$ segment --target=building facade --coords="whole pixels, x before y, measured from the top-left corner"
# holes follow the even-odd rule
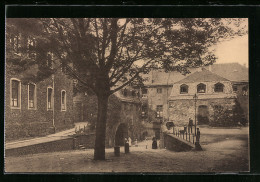
[[[198,124],[210,124],[210,122],[214,120],[214,115],[217,114],[214,110],[220,107],[228,111],[232,111],[235,106],[235,101],[237,97],[232,88],[232,83],[228,80],[209,71],[204,69],[187,76],[186,78],[175,83],[173,87],[172,92],[169,98],[170,121],[172,121],[177,125],[187,125],[190,118],[194,120],[196,114],[196,119]]]
[[[141,103],[140,99],[138,95],[138,91],[133,89],[127,88],[119,91],[110,96],[109,98],[107,114],[106,133],[106,147],[112,147],[116,145],[124,145],[125,138],[129,137],[133,140],[141,140],[143,136],[144,131],[143,126],[141,119]],[[75,117],[83,119],[80,121],[89,122],[91,127],[93,132],[95,131],[95,123],[97,119],[97,97],[94,95],[89,95],[85,93],[78,93],[74,98],[74,107],[79,111]]]
[[[30,66],[26,65],[26,70],[18,72],[14,71],[12,61],[22,62],[22,58],[27,57],[33,62],[37,55],[37,53],[28,49],[27,53],[20,50],[29,48],[28,43],[32,46],[29,40],[33,40],[32,38],[24,37],[20,34],[7,36],[7,51],[5,75],[5,138],[7,141],[31,137],[42,136],[62,130],[73,127],[73,88],[72,80],[67,77],[63,72],[58,63],[53,62],[53,56],[46,60],[46,64],[51,64],[51,69],[56,69],[55,73],[48,76],[40,81],[31,80],[27,78],[36,78],[39,66],[40,65],[34,64]]]
[[[186,112],[193,113],[189,115],[194,116],[195,109],[186,110],[189,105],[193,105],[193,109],[194,107],[194,101],[191,101],[191,98],[188,99],[188,94],[180,94],[180,86],[184,83],[178,82],[188,77],[196,72],[200,72],[201,68],[189,68],[190,73],[186,75],[182,75],[181,73],[177,72],[170,72],[166,73],[161,70],[153,70],[148,74],[143,76],[146,80],[144,84],[144,88],[142,90],[142,102],[144,107],[143,112],[145,116],[144,119],[147,123],[154,122],[158,122],[160,123],[165,121],[186,122],[190,118],[186,118]],[[217,94],[220,100],[218,100],[219,103],[223,102],[223,103],[227,102],[227,105],[231,105],[235,102],[239,102],[238,103],[242,109],[243,114],[247,121],[249,120],[249,99],[248,95],[249,91],[248,74],[248,68],[237,63],[227,63],[225,64],[213,64],[213,65],[204,67],[203,69],[210,71],[212,74],[216,74],[219,79],[219,75],[222,77],[219,81],[223,81],[224,87],[224,92]],[[218,80],[211,81],[210,80],[205,83],[207,87],[207,92],[203,96],[198,98],[198,102],[205,100],[206,95],[210,94],[214,96],[214,85],[218,83]],[[189,83],[189,94],[196,94],[196,84],[199,84],[201,80],[198,79],[198,83]],[[206,102],[200,104],[201,106],[199,112],[203,112],[207,113],[209,108],[205,108]],[[172,101],[177,100],[181,101],[182,97],[183,105],[187,105],[186,108],[181,106]],[[177,121],[180,119],[175,117],[176,113],[182,114],[184,119],[181,121]],[[235,97],[235,101],[228,99],[231,95]],[[220,80],[225,78],[226,80]],[[185,90],[185,87],[181,88]],[[175,91],[171,89],[176,89]]]

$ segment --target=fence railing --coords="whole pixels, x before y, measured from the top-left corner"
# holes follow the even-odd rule
[[[194,142],[199,142],[199,138],[200,138],[199,136],[195,136],[195,134],[188,132],[187,131],[185,128],[185,126],[183,130],[178,129],[173,131],[175,132],[173,134],[178,137],[183,139],[184,140],[185,140],[194,144],[196,143]]]

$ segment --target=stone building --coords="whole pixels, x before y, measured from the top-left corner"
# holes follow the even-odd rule
[[[214,112],[215,107],[222,107],[228,110],[232,110],[235,105],[236,94],[233,92],[232,85],[231,81],[224,78],[205,69],[200,70],[202,71],[198,71],[177,82],[174,83],[173,88],[171,94],[169,98],[169,102],[170,120],[174,122],[177,125],[187,124],[189,119],[190,118],[194,119],[195,115],[195,98],[196,100],[196,109],[198,124],[209,124],[210,121],[213,120]],[[197,98],[194,97],[196,93]]]
[[[24,37],[20,34],[16,35],[8,35],[7,37],[6,54],[10,54],[6,57],[5,92],[5,140],[14,140],[29,137],[43,136],[57,131],[73,127],[73,107],[72,109],[73,101],[73,84],[71,79],[70,79],[64,74],[62,69],[59,64],[53,61],[54,58],[50,55],[49,59],[45,61],[52,69],[56,69],[55,74],[50,74],[47,78],[37,82],[28,79],[30,76],[35,77],[38,69],[38,65],[28,66],[25,72],[15,72],[11,63],[10,59],[14,59],[18,61],[27,56],[32,61],[36,58],[37,54],[29,49],[27,54],[19,50],[23,48],[28,48],[28,42],[33,39],[28,37]],[[30,42],[30,47],[34,46]]]
[[[109,97],[107,116],[106,137],[106,147],[112,147],[115,145],[123,145],[125,138],[131,137],[132,141],[138,139],[136,140],[141,140],[143,131],[143,125],[141,121],[141,104],[140,99],[136,90],[128,88],[119,91],[115,93]],[[94,127],[97,117],[97,96],[83,93],[78,93],[74,98],[74,108],[80,111],[74,116],[77,118],[81,118],[81,120],[89,123],[93,126],[92,128],[94,131]]]
[[[167,73],[162,70],[153,70],[148,74],[143,76],[146,80],[144,84],[144,88],[141,89],[141,93],[143,106],[143,111],[147,117],[143,118],[149,122],[154,122],[159,123],[165,120],[168,120],[168,97],[170,96],[173,84],[175,82],[184,78],[185,78],[185,76],[178,72],[171,72]]]
[[[144,86],[141,90],[144,118],[143,116],[143,120],[147,121],[145,125],[153,127],[151,123],[159,123],[165,121],[169,121],[173,119],[171,115],[172,106],[169,105],[169,98],[172,92],[172,88],[174,87],[177,82],[188,77],[194,73],[201,70],[201,68],[189,68],[190,73],[186,75],[182,75],[181,73],[177,72],[169,72],[167,73],[162,70],[154,70],[147,74],[142,76],[146,79]],[[227,63],[223,64],[212,64],[214,65],[204,67],[205,69],[226,79],[229,81],[229,88],[231,84],[231,89],[236,96],[236,98],[241,107],[246,118],[249,119],[248,114],[249,107],[248,92],[248,68],[237,63]]]

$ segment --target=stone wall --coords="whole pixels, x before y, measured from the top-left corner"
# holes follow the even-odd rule
[[[170,117],[170,121],[173,121],[176,126],[184,126],[188,124],[189,118],[193,119],[194,122],[195,120],[195,105],[194,100],[190,99],[186,100],[177,100],[171,101],[170,108],[169,107]],[[199,105],[200,106],[202,105],[207,106],[209,114],[209,122],[213,121],[214,112],[214,108],[216,105],[220,105],[224,108],[228,110],[232,110],[232,109],[235,104],[235,99],[233,98],[224,98],[222,99],[198,99],[196,105],[196,110],[198,114]]]
[[[133,99],[122,99],[115,95],[111,95],[109,98],[107,114],[106,133],[106,147],[113,147],[115,143],[115,135],[118,128],[121,123],[124,123],[128,132],[127,135],[131,137],[133,139],[138,139],[138,141],[141,137],[142,126],[141,119],[141,103],[133,100]],[[97,97],[94,95],[90,95],[86,96],[81,96],[82,98],[84,110],[84,115],[87,121],[93,125],[95,125],[95,123],[97,119]]]
[[[13,156],[19,156],[31,154],[42,153],[54,152],[71,150],[75,150],[80,149],[81,145],[82,146],[86,149],[92,149],[94,148],[95,134],[83,134],[81,135],[65,137],[62,139],[60,139],[43,143],[16,148],[10,148],[5,150],[5,155],[6,157]]]
[[[43,153],[54,152],[70,150],[73,150],[74,146],[74,142],[72,137],[66,137],[66,138],[49,142],[42,143],[38,144],[32,145],[16,148],[6,149],[5,152],[5,157],[14,156],[20,156],[30,154]]]
[[[248,83],[239,83],[234,85],[238,86],[237,87],[237,92],[236,90],[237,98],[237,99],[239,103],[243,110],[243,113],[248,121],[249,121],[249,89],[246,95],[245,93],[244,95],[243,91],[243,87],[249,88]]]
[[[80,149],[80,145],[84,147],[86,149],[93,149],[95,145],[95,134],[93,133],[89,134],[84,134],[76,136],[74,136],[74,149]]]
[[[167,86],[163,85],[159,85],[157,86],[147,86],[147,98],[143,100],[144,104],[146,102],[148,106],[149,123],[150,122],[161,122],[161,120],[167,120],[168,118],[168,98],[170,95],[172,89],[172,85]],[[163,118],[157,118],[156,115],[156,109],[157,105],[163,105]],[[157,93],[157,89],[159,88],[162,89],[162,93]]]
[[[180,85],[181,87],[182,83],[177,83],[173,85],[173,88],[171,92],[170,97],[179,96],[179,97],[183,97],[191,95],[194,95],[196,92],[198,95],[197,90],[197,85],[201,83],[205,84],[206,85],[206,89],[205,93],[198,93],[201,95],[212,95],[210,96],[216,95],[219,97],[221,96],[219,95],[227,96],[227,94],[232,94],[234,95],[232,87],[232,83],[229,81],[222,81],[220,82],[216,81],[212,81],[210,82],[198,82],[186,83],[184,84],[188,85],[188,93],[184,94],[181,94],[180,91]],[[216,83],[221,83],[224,85],[223,92],[214,92],[214,87]]]
[[[185,151],[189,151],[195,148],[195,145],[191,143],[181,139],[179,137],[175,136],[172,134],[168,134],[164,133],[163,136],[164,134],[164,147],[169,150],[179,152]]]
[[[6,69],[5,86],[5,136],[7,141],[30,137],[43,136],[54,132],[53,125],[53,110],[47,110],[47,88],[48,86],[52,87],[52,79],[51,77],[47,79],[36,84],[36,109],[28,109],[28,85],[21,81],[21,108],[11,108],[10,103],[10,78],[16,78],[22,81],[22,75],[13,75]],[[56,131],[62,130],[73,127],[73,119],[72,96],[73,92],[72,81],[60,72],[55,75],[54,88],[54,109],[55,115],[54,115]],[[61,90],[66,90],[67,106],[67,111],[61,111]]]

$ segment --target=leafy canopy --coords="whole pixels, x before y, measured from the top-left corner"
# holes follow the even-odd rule
[[[216,57],[209,47],[215,44],[219,41],[230,38],[234,36],[240,36],[247,33],[245,19],[189,18],[69,18],[43,18],[39,19],[7,19],[7,40],[13,36],[17,36],[21,34],[24,39],[33,38],[36,43],[33,50],[37,53],[35,59],[31,59],[28,55],[28,49],[20,49],[22,54],[14,54],[12,47],[7,45],[7,61],[15,71],[24,71],[32,65],[38,64],[38,74],[33,76],[35,80],[40,80],[46,78],[57,70],[46,66],[47,55],[50,51],[54,56],[55,65],[66,67],[66,73],[79,81],[79,85],[80,89],[90,89],[97,94],[104,91],[108,95],[112,94],[130,83],[141,83],[143,80],[140,74],[147,73],[152,69],[163,69],[166,71],[178,71],[184,74],[189,73],[188,68],[212,64],[216,61]]]

